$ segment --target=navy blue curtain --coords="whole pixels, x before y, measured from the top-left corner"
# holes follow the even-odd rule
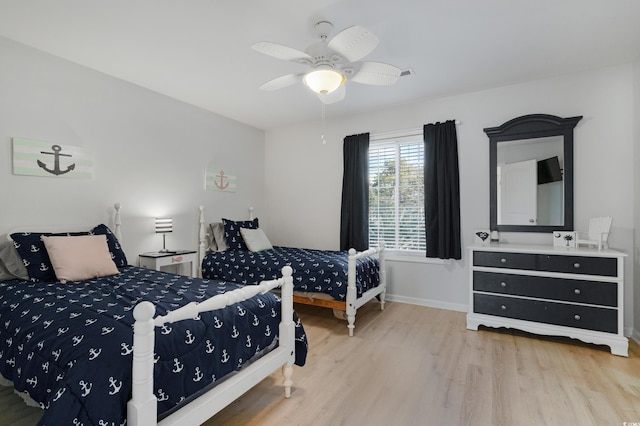
[[[455,121],[451,120],[444,123],[428,124],[424,126],[424,171],[426,250],[426,257],[430,258],[453,259],[461,259],[460,218],[460,200],[457,138]]]
[[[369,140],[369,133],[346,136],[343,142],[343,178],[340,235],[340,250],[347,250],[352,248],[360,251],[368,249],[369,231],[368,217],[369,203],[368,162]]]

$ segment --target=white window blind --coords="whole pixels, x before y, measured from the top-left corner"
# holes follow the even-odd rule
[[[369,247],[377,247],[379,241],[384,241],[386,249],[412,251],[426,251],[426,243],[424,219],[424,149],[421,134],[410,137],[388,139],[372,143],[369,150]]]

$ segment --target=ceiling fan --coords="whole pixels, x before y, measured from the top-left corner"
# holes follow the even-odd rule
[[[345,98],[345,88],[344,83],[348,80],[363,84],[376,85],[393,85],[401,75],[401,69],[391,65],[379,62],[357,62],[374,50],[379,41],[375,35],[363,27],[357,26],[351,26],[341,31],[328,41],[328,37],[334,27],[329,21],[321,21],[315,24],[315,31],[321,40],[311,45],[303,52],[294,48],[270,42],[259,42],[251,46],[256,51],[276,58],[310,66],[313,70],[303,73],[289,74],[273,79],[263,84],[258,88],[269,91],[280,89],[297,83],[301,81],[317,94],[321,101],[326,104],[338,102]]]

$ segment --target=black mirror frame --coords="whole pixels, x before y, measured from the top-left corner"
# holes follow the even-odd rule
[[[583,116],[565,118],[544,114],[532,114],[519,117],[506,122],[500,126],[483,129],[490,141],[490,229],[505,232],[552,232],[557,230],[572,231],[574,224],[573,159],[573,130]],[[552,136],[564,136],[564,168],[563,172],[564,188],[564,222],[563,226],[555,225],[550,226],[542,225],[498,225],[497,220],[497,143],[508,141],[547,137]]]

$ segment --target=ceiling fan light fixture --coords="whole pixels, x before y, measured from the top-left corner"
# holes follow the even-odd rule
[[[317,69],[306,74],[303,79],[304,83],[313,91],[319,94],[327,94],[333,92],[343,84],[346,79],[343,74],[333,69]]]

